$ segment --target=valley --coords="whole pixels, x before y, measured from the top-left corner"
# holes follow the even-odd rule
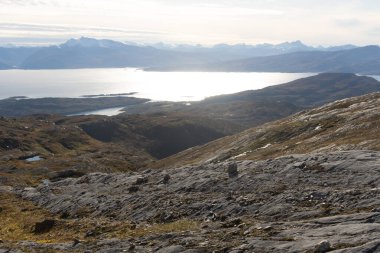
[[[67,108],[65,99],[3,100],[4,106],[12,102],[14,116],[0,118],[0,240],[0,250],[7,252],[86,252],[289,252],[375,252],[380,247],[379,178],[380,145],[378,128],[380,117],[380,84],[375,79],[351,74],[334,74],[329,72],[258,90],[213,97],[189,105],[173,102],[149,102],[129,97],[69,99],[71,107]],[[128,103],[125,113],[110,117],[97,115],[77,116],[58,115],[87,104],[91,108],[98,99],[111,103]],[[39,114],[20,116],[18,112],[36,112],[32,104]]]

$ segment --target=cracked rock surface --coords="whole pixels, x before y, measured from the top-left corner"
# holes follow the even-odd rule
[[[148,169],[144,171],[114,174],[93,173],[77,178],[68,178],[55,182],[47,181],[35,188],[13,189],[16,194],[68,219],[77,219],[81,217],[99,218],[106,217],[113,220],[134,222],[138,227],[142,224],[166,223],[184,219],[197,221],[200,225],[196,231],[186,231],[142,236],[136,239],[100,239],[96,242],[85,242],[74,245],[55,245],[55,247],[64,247],[66,251],[113,252],[129,251],[138,252],[313,252],[380,252],[380,152],[361,150],[327,153],[315,153],[304,155],[291,155],[263,161],[229,161],[163,170]],[[236,167],[230,163],[236,163],[237,171],[231,178],[228,168]],[[29,247],[37,249],[45,246],[29,242]]]

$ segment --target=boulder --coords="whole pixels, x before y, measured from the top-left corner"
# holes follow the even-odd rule
[[[228,174],[230,178],[237,177],[238,175],[237,165],[236,163],[232,163],[228,165],[227,170]]]
[[[54,226],[56,222],[53,220],[48,219],[41,222],[38,222],[35,224],[34,231],[35,234],[40,234],[49,232]]]

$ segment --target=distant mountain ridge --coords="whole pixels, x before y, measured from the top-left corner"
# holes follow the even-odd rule
[[[53,46],[42,48],[24,60],[24,61],[19,67],[23,69],[57,69],[80,68],[136,67],[140,68],[154,66],[171,66],[177,64],[201,64],[205,62],[209,62],[206,57],[185,53],[180,53],[162,50],[147,46],[143,47],[130,45],[109,40],[98,40],[87,38],[82,38],[77,40],[70,40],[65,43],[58,46]]]
[[[0,69],[7,69],[16,67],[20,66],[25,59],[36,52],[42,48],[40,47],[0,47]]]
[[[308,46],[298,40],[297,41],[280,43],[281,44],[272,44],[266,43],[254,45],[244,44],[237,44],[233,45],[223,44],[218,44],[214,46],[210,47],[206,47],[199,45],[189,45],[185,44],[179,45],[172,45],[161,43],[153,44],[152,46],[159,49],[178,51],[184,52],[199,53],[203,53],[207,54],[224,61],[229,60],[240,58],[246,58],[255,57],[276,55],[290,53],[294,52],[309,51],[336,51],[357,48],[353,45],[346,45],[330,47],[321,47],[323,46],[316,47]]]
[[[296,72],[341,72],[352,73],[375,74],[379,74],[380,64],[380,46],[367,46],[346,50],[327,52],[314,51],[310,52],[297,52],[288,54],[258,58],[253,58],[228,62],[222,64],[216,68],[220,67],[225,70],[234,71],[234,70],[243,71]]]
[[[0,69],[9,69],[10,67],[10,66],[4,63],[0,62]]]
[[[127,67],[150,68],[165,70],[172,70],[176,68],[186,69],[190,66],[212,66],[242,59],[260,56],[270,56],[303,51],[304,52],[319,51],[327,52],[345,49],[357,48],[352,45],[347,45],[335,47],[311,47],[304,44],[300,41],[288,42],[275,45],[271,44],[248,45],[244,44],[231,45],[221,44],[209,47],[186,45],[180,45],[174,46],[161,43],[150,45],[139,45],[135,43],[125,43],[104,39],[100,40],[82,37],[78,39],[71,39],[60,45],[44,47],[6,47],[0,48],[0,69],[7,69],[15,68],[22,69],[56,69],[79,68],[94,68]]]
[[[153,68],[149,70],[162,71],[211,71],[234,72],[268,72],[303,73],[307,72],[316,73],[328,72],[347,73],[356,73],[370,75],[376,75],[380,74],[380,46],[366,46],[356,48],[337,51],[307,51],[262,57],[255,57],[251,58],[200,65],[180,65],[170,68]]]
[[[60,45],[58,46],[61,47],[85,47],[89,48],[94,47],[102,47],[107,48],[118,47],[120,48],[126,45],[124,43],[106,39],[98,40],[90,38],[83,37],[79,39],[71,39]]]

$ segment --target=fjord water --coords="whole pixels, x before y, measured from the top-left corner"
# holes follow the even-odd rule
[[[309,73],[237,73],[215,72],[146,72],[138,69],[128,68],[120,68],[116,69],[80,69],[58,70],[6,70],[0,71],[0,87],[1,91],[0,95],[0,99],[17,96],[25,96],[33,98],[46,97],[79,97],[85,95],[114,94],[137,92],[133,96],[151,99],[161,101],[193,101],[200,100],[206,97],[223,94],[228,94],[246,90],[259,89],[271,85],[279,84],[291,81],[296,79],[313,75]]]
[[[113,108],[108,108],[99,110],[87,111],[82,112],[68,115],[68,116],[85,115],[97,115],[114,116],[120,114],[123,112],[124,107],[115,107]]]

